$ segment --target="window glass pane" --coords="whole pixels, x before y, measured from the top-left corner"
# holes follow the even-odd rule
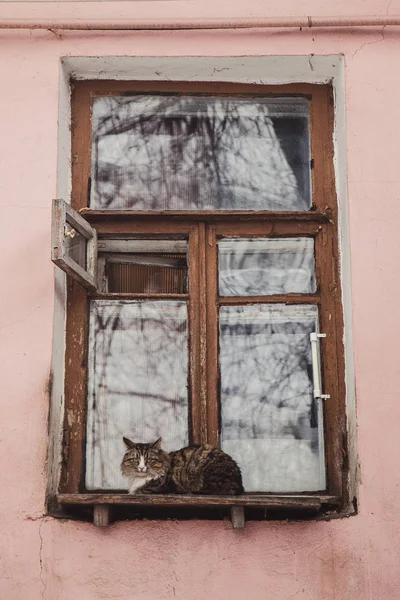
[[[66,235],[64,239],[65,239],[65,244],[68,256],[84,269],[86,269],[87,257],[87,239],[82,235],[78,231],[67,224],[67,229],[65,230],[73,235]]]
[[[221,431],[221,447],[237,461],[242,470],[245,490],[249,492],[292,492],[325,490],[325,479],[323,433],[321,401],[313,398],[310,333],[317,330],[318,310],[316,306],[265,305],[255,305],[220,307]]]
[[[92,180],[90,206],[95,209],[172,210],[309,210],[311,206],[310,175],[309,105],[305,98],[250,98],[162,95],[134,95],[130,96],[110,96],[93,99]]]
[[[314,255],[314,240],[310,238],[255,238],[251,239],[224,239],[219,241],[219,292],[221,296],[256,296],[292,293],[312,293],[316,291]]]
[[[188,444],[188,400],[187,395],[188,363],[187,308],[185,302],[167,301],[116,301],[96,300],[91,303],[89,343],[88,421],[87,426],[86,483],[87,489],[127,489],[127,483],[120,473],[120,465],[125,449],[121,436],[125,436],[137,442],[150,442],[162,437],[164,450],[172,451]]]
[[[186,255],[160,254],[155,255],[145,254],[127,254],[125,255],[116,255],[107,259],[106,273],[108,282],[108,291],[120,293],[146,293],[150,294],[163,293],[179,294],[186,292],[187,286]]]

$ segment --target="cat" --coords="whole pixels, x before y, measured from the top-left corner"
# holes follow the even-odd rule
[[[121,465],[121,472],[129,481],[129,493],[134,494],[145,489],[148,492],[161,492],[165,490],[171,462],[170,456],[161,447],[161,438],[151,444],[147,444],[135,443],[123,436],[123,440],[128,449],[123,458]]]
[[[129,481],[129,494],[144,493],[188,493],[226,495],[237,495],[244,492],[240,468],[232,458],[221,450],[210,445],[189,446],[168,454],[161,447],[161,437],[154,443],[144,444],[136,443],[124,437],[123,441],[128,448],[121,463],[121,472]]]

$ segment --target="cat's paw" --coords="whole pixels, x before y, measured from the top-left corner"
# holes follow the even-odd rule
[[[130,482],[129,491],[128,493],[131,495],[136,495],[142,490],[146,483],[145,481],[136,479]]]

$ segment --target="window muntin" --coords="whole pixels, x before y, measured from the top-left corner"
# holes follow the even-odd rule
[[[309,101],[304,98],[252,98],[182,95],[99,96],[93,100],[92,117],[92,155],[90,208],[96,209],[149,211],[154,210],[238,210],[308,211],[311,205],[309,118]]]

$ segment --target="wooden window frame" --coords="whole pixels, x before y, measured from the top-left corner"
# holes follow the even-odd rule
[[[262,507],[267,510],[310,510],[315,512],[338,511],[348,503],[347,433],[346,428],[343,332],[343,320],[339,263],[338,214],[333,165],[333,97],[330,85],[297,84],[270,86],[224,83],[77,81],[72,83],[72,208],[79,212],[97,232],[100,244],[102,238],[142,237],[147,239],[160,237],[187,238],[189,246],[189,296],[191,409],[191,442],[218,444],[218,309],[220,305],[266,303],[316,304],[319,308],[320,328],[327,336],[321,357],[324,388],[332,397],[324,403],[324,432],[327,473],[327,491],[302,494],[245,494],[236,498],[222,497],[159,495],[132,496],[112,493],[87,493],[84,487],[89,298],[134,298],[158,299],[175,297],[168,294],[101,294],[85,289],[69,276],[67,282],[67,303],[65,381],[65,413],[62,468],[58,500],[65,507],[93,505],[97,524],[108,522],[108,505],[161,506],[231,506],[236,524],[241,522],[243,513],[237,513],[238,507]],[[241,211],[158,211],[93,210],[88,207],[91,153],[91,99],[96,96],[113,95],[125,92],[198,94],[236,96],[270,96],[299,95],[310,99],[310,131],[312,166],[312,210],[299,212]],[[218,298],[217,239],[224,234],[229,237],[252,236],[313,237],[315,242],[317,290],[315,294],[288,294],[281,296]]]

